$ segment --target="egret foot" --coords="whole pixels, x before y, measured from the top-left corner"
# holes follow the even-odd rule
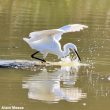
[[[43,58],[41,61],[42,63],[46,63],[46,62]]]

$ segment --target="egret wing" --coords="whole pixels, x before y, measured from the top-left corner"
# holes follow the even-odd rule
[[[58,41],[60,41],[62,37],[63,32],[59,33],[58,33],[52,36]]]
[[[82,30],[85,28],[88,28],[88,26],[80,24],[69,24],[71,25],[67,25],[62,27],[58,29],[56,29],[60,32],[61,30],[62,33],[55,34],[54,36],[57,41],[59,41],[61,38],[61,36],[63,33],[74,32]]]
[[[58,29],[54,29],[48,30],[39,31],[31,32],[29,35],[30,38],[29,41],[35,41],[43,39],[47,37],[48,39],[48,37],[52,37],[56,39],[58,42],[60,40],[63,33],[72,32],[83,30],[84,28],[88,28],[88,26],[80,24],[69,24],[71,25],[67,25],[62,27]]]
[[[29,40],[31,41],[35,41],[43,39],[47,37],[49,37],[57,34],[62,33],[62,31],[57,29],[50,29],[52,30],[47,30],[39,31],[31,32],[29,35],[30,39]]]
[[[74,32],[82,30],[85,28],[88,28],[88,26],[80,24],[72,24],[64,26],[58,29],[63,31],[63,33],[71,32]]]

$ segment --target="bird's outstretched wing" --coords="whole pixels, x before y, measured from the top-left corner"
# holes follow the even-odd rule
[[[55,35],[56,40],[58,40],[58,42],[61,38],[61,36],[63,33],[74,32],[79,31],[85,29],[83,28],[88,28],[88,26],[80,24],[69,24],[71,25],[67,25],[62,27],[57,30],[62,31],[62,34],[59,34]]]
[[[48,30],[39,31],[31,32],[29,35],[30,40],[29,38],[30,41],[35,41],[43,39],[47,37],[52,37],[56,39],[58,42],[61,38],[61,36],[63,33],[74,32],[79,31],[85,29],[83,28],[88,28],[88,26],[80,24],[70,24],[72,25],[67,25],[62,27],[58,29],[54,29]]]
[[[72,24],[64,26],[58,29],[63,31],[63,33],[71,32],[74,32],[82,30],[85,28],[88,28],[88,26],[80,24]]]

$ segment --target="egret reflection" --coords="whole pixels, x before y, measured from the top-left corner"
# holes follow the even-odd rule
[[[86,98],[86,93],[82,93],[84,92],[80,89],[82,88],[75,87],[75,83],[76,83],[78,78],[78,74],[77,74],[79,67],[74,67],[64,66],[52,72],[48,72],[46,68],[45,68],[40,72],[30,77],[29,77],[23,81],[23,85],[21,86],[25,89],[28,89],[28,97],[29,99],[33,99],[42,101],[50,103],[56,103],[60,101],[61,100],[65,100],[71,102],[77,102],[83,98]]]

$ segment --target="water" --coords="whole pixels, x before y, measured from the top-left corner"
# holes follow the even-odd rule
[[[16,0],[0,0],[0,59],[5,60],[14,60],[18,59],[23,60],[31,60],[30,54],[32,54],[35,50],[31,50],[27,44],[21,39],[26,36],[31,32],[38,30],[58,28],[67,24],[79,23],[84,24],[89,26],[89,28],[83,31],[74,33],[70,33],[63,35],[63,39],[61,40],[61,44],[63,45],[68,42],[71,42],[77,45],[79,52],[83,64],[88,64],[91,66],[72,66],[74,67],[66,66],[39,66],[25,69],[23,68],[0,68],[0,107],[5,106],[15,106],[24,107],[24,110],[58,110],[72,110],[70,109],[79,110],[109,110],[110,106],[110,57],[110,48],[109,50],[110,42],[110,6],[109,8],[110,1],[108,0],[60,0],[22,0],[24,1]],[[45,59],[48,61],[58,61],[56,56],[50,55]],[[43,57],[40,54],[39,57]]]

